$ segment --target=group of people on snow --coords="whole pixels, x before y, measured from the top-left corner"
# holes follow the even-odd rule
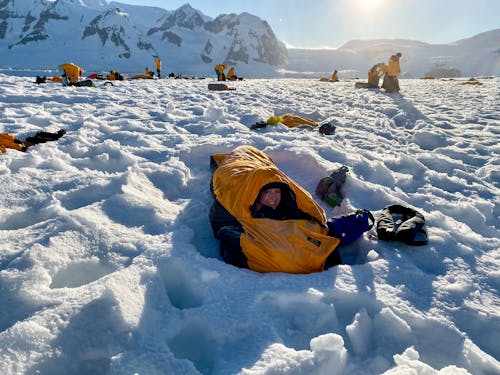
[[[386,90],[386,92],[392,93],[396,93],[400,91],[399,82],[398,77],[400,73],[400,59],[402,54],[399,52],[390,56],[387,64],[383,63],[383,62],[373,65],[368,72],[368,82],[357,82],[354,87],[361,88],[382,88]],[[339,82],[337,70],[335,70],[331,78],[320,78],[320,81],[325,82]],[[382,86],[379,86],[379,79],[383,76]]]
[[[61,76],[56,75],[52,77],[42,76],[37,76],[35,82],[36,84],[40,84],[49,82],[60,82],[64,86],[94,86],[92,79],[113,81],[126,79],[123,75],[113,69],[107,75],[103,75],[95,73],[83,78],[84,70],[79,66],[73,63],[65,63],[58,66],[61,72]],[[153,79],[155,72],[146,67],[144,73],[135,75],[128,79]],[[162,63],[160,57],[156,56],[154,61],[158,78],[161,78],[161,67]]]
[[[225,70],[227,68],[227,64],[219,64],[214,67],[214,68],[217,78],[218,81],[224,81],[228,80],[230,81],[243,80],[243,77],[240,77],[236,75],[234,66],[233,68],[232,66],[226,75]]]
[[[383,81],[381,87],[390,93],[396,93],[400,91],[400,89],[398,77],[400,73],[400,59],[402,54],[399,52],[389,58],[388,64],[383,63],[378,63],[372,66],[372,67],[368,72],[368,79],[367,83],[358,82],[355,86],[359,88],[379,88],[379,80],[383,75]]]
[[[400,59],[402,54],[399,52],[390,57],[387,64],[381,62],[372,66],[368,73],[368,81],[365,83],[357,82],[355,87],[372,88],[382,88],[391,93],[396,93],[400,91],[399,82],[398,77],[400,73]],[[83,69],[72,63],[66,63],[59,66],[62,71],[62,76],[47,77],[43,76],[41,77],[37,76],[35,83],[40,84],[49,81],[56,82],[60,82],[65,86],[93,86],[92,79],[99,79],[111,81],[125,79],[122,75],[114,70],[111,70],[109,74],[105,76],[94,74],[90,76],[86,79],[82,79]],[[234,66],[226,74],[225,71],[228,66],[226,63],[215,65],[214,69],[216,74],[217,81],[230,81],[243,80],[243,77],[236,75]],[[154,78],[154,71],[150,70],[147,66],[144,73],[135,75],[128,79],[150,79]],[[335,69],[330,78],[319,78],[323,82],[339,82],[338,71]],[[161,71],[162,63],[160,57],[156,56],[154,61],[155,63],[157,77],[161,79]],[[379,80],[383,75],[383,81],[381,86],[379,86]],[[169,78],[177,78],[171,72]]]

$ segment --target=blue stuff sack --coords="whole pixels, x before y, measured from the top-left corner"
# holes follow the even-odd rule
[[[357,210],[355,213],[329,219],[327,223],[329,230],[329,235],[340,239],[341,244],[348,244],[353,242],[363,235],[363,233],[371,229],[376,221],[370,211],[364,209],[362,210]]]

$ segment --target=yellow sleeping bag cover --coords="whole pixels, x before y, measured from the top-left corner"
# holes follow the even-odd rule
[[[240,238],[240,244],[247,259],[249,268],[258,272],[310,273],[322,271],[327,257],[335,250],[339,243],[339,239],[327,235],[326,216],[323,210],[312,198],[310,194],[279,170],[272,159],[263,152],[252,146],[240,146],[228,154],[212,155],[218,166],[213,175],[213,189],[216,198],[227,211],[236,218],[243,227],[244,232]],[[252,218],[251,208],[258,196],[260,190],[263,186],[273,182],[279,182],[286,183],[296,195],[296,201],[299,209],[317,220],[276,220],[264,218]]]
[[[18,139],[14,136],[10,134],[6,133],[0,133],[0,153],[5,153],[7,148],[14,149],[20,151],[24,151],[23,149],[24,145],[15,141]]]

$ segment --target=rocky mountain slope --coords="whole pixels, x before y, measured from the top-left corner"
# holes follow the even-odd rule
[[[55,69],[62,62],[75,62],[89,71],[104,71],[115,69],[124,72],[142,72],[146,66],[152,68],[155,55],[162,57],[164,75],[170,73],[203,76],[213,75],[213,66],[223,62],[236,67],[237,73],[246,77],[312,77],[328,75],[337,68],[340,78],[366,77],[366,73],[373,64],[387,60],[390,55],[398,51],[402,53],[402,77],[500,75],[500,28],[448,44],[434,45],[418,41],[398,39],[352,40],[335,50],[288,49],[275,35],[270,24],[249,13],[219,15],[214,20],[187,4],[173,11],[147,6],[137,6],[99,0],[0,0],[0,69]]]

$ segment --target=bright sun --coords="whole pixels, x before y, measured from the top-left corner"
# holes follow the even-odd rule
[[[378,4],[379,2],[379,0],[360,0],[361,6],[364,8],[371,8]]]

